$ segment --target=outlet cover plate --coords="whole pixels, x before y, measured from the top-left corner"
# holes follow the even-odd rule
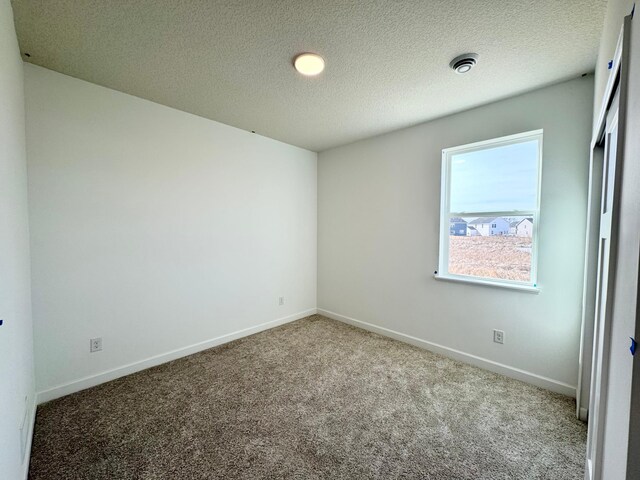
[[[90,352],[92,353],[100,351],[102,351],[102,339],[103,338],[100,337],[96,338],[90,339]]]

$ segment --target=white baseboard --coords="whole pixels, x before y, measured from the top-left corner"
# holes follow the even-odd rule
[[[571,385],[523,370],[470,354],[389,329],[319,308],[317,313],[329,318],[385,336],[426,349],[435,353],[500,374],[519,380],[559,393],[576,398],[576,386]]]
[[[302,312],[247,328],[211,339],[132,363],[51,388],[37,393],[37,405],[49,401],[73,393],[155,366],[208,349],[247,336],[285,324],[317,313],[317,309],[313,308]]]
[[[24,480],[28,480],[29,469],[31,454],[31,449],[34,431],[37,406],[36,395],[34,394],[30,404],[27,421],[29,425],[27,435],[27,441],[23,458],[23,473],[22,477]]]
[[[588,409],[583,407],[580,407],[579,412],[579,420],[586,422],[588,419]]]

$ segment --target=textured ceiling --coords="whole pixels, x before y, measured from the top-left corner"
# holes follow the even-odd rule
[[[593,71],[607,0],[399,0],[393,1],[349,0],[13,0],[17,34],[25,60],[56,71],[299,146],[317,151],[458,111]],[[318,52],[326,58],[326,71],[317,78],[303,78],[290,65],[295,54],[306,51]],[[479,65],[470,73],[459,77],[447,65],[454,56],[468,51],[480,53]]]

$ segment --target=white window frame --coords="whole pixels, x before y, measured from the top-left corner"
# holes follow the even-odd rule
[[[540,223],[540,210],[542,175],[543,139],[543,130],[541,129],[444,149],[442,151],[441,192],[439,265],[435,275],[435,279],[458,282],[469,283],[507,288],[537,293],[539,289],[537,275],[539,243],[538,230]],[[454,154],[467,153],[520,143],[532,140],[538,140],[538,159],[537,200],[534,211],[521,211],[517,210],[494,212],[450,212],[450,200],[451,160]],[[531,281],[527,282],[493,278],[452,274],[448,272],[449,246],[449,222],[451,217],[517,217],[515,216],[533,217],[531,264]]]

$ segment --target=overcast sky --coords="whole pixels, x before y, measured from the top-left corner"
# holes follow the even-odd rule
[[[538,181],[537,182],[538,140],[525,142],[467,153],[453,154],[451,162],[451,201],[450,208],[452,212],[475,212],[490,211],[535,210]]]

